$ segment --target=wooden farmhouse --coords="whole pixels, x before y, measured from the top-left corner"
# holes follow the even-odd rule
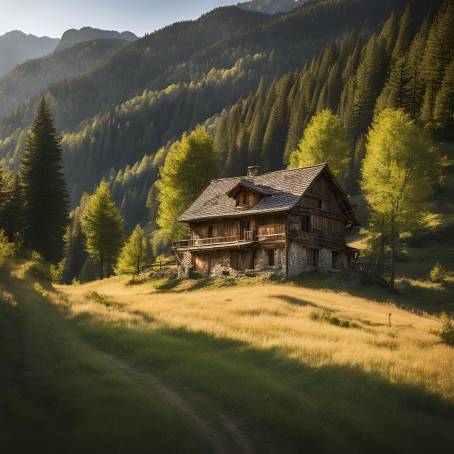
[[[249,270],[260,271],[270,270],[287,277],[295,276],[307,271],[317,270],[348,269],[355,251],[346,245],[346,236],[349,230],[358,225],[351,206],[345,193],[335,179],[327,164],[323,164],[290,170],[277,171],[261,174],[258,167],[249,167],[247,176],[213,180],[190,207],[177,220],[188,225],[190,233],[188,239],[173,242],[173,250],[176,255],[180,276],[187,276],[191,270],[204,274],[217,275],[235,274]]]

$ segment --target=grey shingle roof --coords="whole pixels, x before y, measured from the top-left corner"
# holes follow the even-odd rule
[[[276,171],[254,176],[225,178],[212,181],[209,185],[186,211],[177,219],[182,222],[218,217],[241,216],[249,214],[268,213],[272,212],[285,211],[295,206],[309,186],[327,165],[323,163],[318,165],[296,169]],[[226,194],[243,181],[249,182],[247,184],[262,188],[271,194],[266,195],[255,205],[247,210],[235,206],[235,200]]]

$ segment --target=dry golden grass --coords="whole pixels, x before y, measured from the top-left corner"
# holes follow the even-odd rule
[[[440,321],[435,317],[418,315],[398,308],[391,304],[381,303],[344,293],[304,288],[283,284],[269,284],[258,286],[236,287],[183,291],[188,284],[183,284],[169,292],[158,292],[152,283],[128,287],[124,278],[114,278],[79,286],[62,286],[58,289],[70,298],[70,310],[73,315],[88,314],[96,318],[115,323],[129,321],[135,325],[139,321],[141,326],[163,326],[174,329],[183,329],[190,332],[200,332],[218,338],[240,341],[256,349],[274,349],[287,358],[315,367],[331,365],[356,367],[365,372],[378,375],[392,383],[418,385],[450,401],[454,401],[454,349],[442,343],[436,332],[440,329]],[[311,319],[311,312],[329,310],[338,318],[351,321],[356,327],[343,328],[321,321]],[[117,303],[108,307],[86,296],[93,291],[109,297]],[[392,313],[391,319],[392,327],[388,327],[388,313]]]

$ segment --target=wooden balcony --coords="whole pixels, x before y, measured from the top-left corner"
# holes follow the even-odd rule
[[[260,227],[258,233],[252,230],[244,231],[242,235],[237,235],[224,237],[204,238],[190,238],[183,240],[173,242],[171,247],[175,250],[187,250],[214,249],[219,248],[241,246],[263,241],[278,240],[285,240],[285,226],[267,226],[266,228]]]

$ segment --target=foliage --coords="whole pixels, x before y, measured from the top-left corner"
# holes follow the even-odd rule
[[[188,135],[184,134],[179,142],[174,143],[170,149],[160,173],[160,179],[157,186],[159,191],[158,197],[159,203],[159,208],[157,222],[161,229],[168,238],[176,238],[184,233],[184,227],[177,223],[177,219],[184,211],[197,197],[210,181],[218,176],[219,169],[218,158],[213,148],[213,139],[203,128],[199,127]]]
[[[395,248],[400,232],[413,228],[421,221],[427,199],[432,194],[433,190],[439,179],[441,167],[439,155],[426,131],[415,124],[411,117],[402,110],[385,109],[376,118],[368,134],[365,157],[362,170],[362,187],[370,210],[376,218],[381,219],[380,226],[382,234],[386,231],[390,232],[391,258],[391,285],[394,285]]]
[[[350,148],[350,141],[347,132],[338,116],[334,114],[326,108],[314,116],[305,130],[304,135],[297,148],[290,156],[289,165],[290,168],[295,168],[308,166],[324,162],[328,163],[334,175],[341,181],[345,181],[349,170],[350,158],[349,154]]]
[[[148,241],[142,228],[138,225],[137,225],[124,245],[120,253],[115,270],[116,274],[122,274],[131,273],[140,274],[141,266],[150,258],[150,249]]]
[[[444,311],[441,315],[442,329],[441,327],[440,335],[441,339],[447,344],[453,346],[454,346],[454,322],[450,316],[445,312]]]
[[[38,108],[34,122],[28,136],[20,168],[20,185],[23,205],[21,215],[23,219],[23,231],[26,247],[38,251],[47,261],[54,262],[61,260],[63,252],[63,239],[68,217],[68,197],[63,169],[60,140],[57,136],[50,110],[44,98],[42,98]]]
[[[18,247],[17,243],[11,242],[9,240],[4,231],[0,229],[0,257],[5,258],[12,258],[17,256],[18,251]]]
[[[430,272],[430,280],[435,283],[441,283],[444,281],[446,274],[445,270],[442,267],[440,263],[436,263],[433,267]]]
[[[99,276],[102,280],[106,274],[110,274],[112,268],[116,261],[123,242],[123,221],[117,208],[114,203],[108,186],[106,182],[102,181],[95,192],[90,198],[85,212],[82,219],[82,229],[85,239],[85,246],[90,258],[99,266]]]
[[[363,165],[362,176],[362,187],[371,210],[376,213],[385,216],[387,222],[392,222],[399,231],[411,228],[420,221],[423,214],[426,200],[431,195],[440,175],[441,164],[439,155],[426,131],[415,124],[408,114],[401,110],[385,109],[375,120],[369,132],[366,146],[367,150]]]

